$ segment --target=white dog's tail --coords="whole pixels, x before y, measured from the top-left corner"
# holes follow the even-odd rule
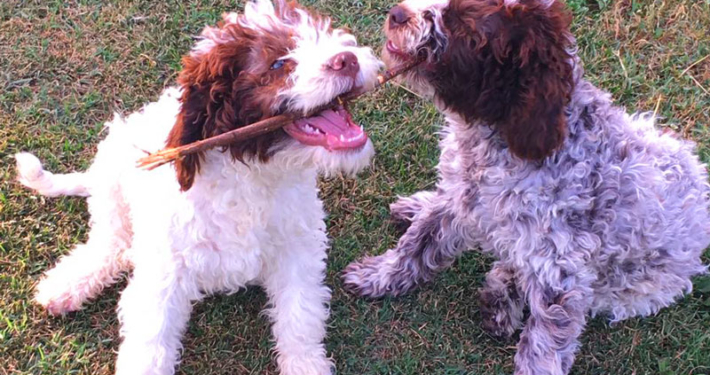
[[[44,170],[39,159],[30,153],[23,152],[15,155],[17,165],[18,177],[19,182],[45,196],[54,197],[63,195],[84,196],[89,196],[90,194],[86,185],[86,173],[54,174]]]

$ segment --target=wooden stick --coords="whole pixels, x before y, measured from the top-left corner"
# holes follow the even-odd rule
[[[138,160],[138,167],[152,170],[186,155],[192,154],[218,147],[222,147],[274,131],[291,123],[301,118],[311,117],[325,110],[355,99],[367,92],[359,91],[348,93],[338,98],[333,102],[310,111],[306,114],[284,114],[276,116],[209,138],[178,147],[160,150]],[[378,75],[378,82],[374,89],[378,89],[393,78],[415,67],[424,60],[416,59]]]

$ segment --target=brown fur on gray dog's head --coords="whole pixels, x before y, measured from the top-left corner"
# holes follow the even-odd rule
[[[446,107],[460,114],[469,122],[482,121],[498,128],[513,154],[524,159],[537,160],[547,157],[564,142],[566,131],[565,109],[573,86],[572,68],[568,51],[573,44],[569,29],[571,18],[561,2],[553,2],[549,8],[536,1],[523,0],[513,5],[503,5],[501,1],[483,0],[452,0],[442,16],[443,27],[447,34],[447,47],[425,75]]]

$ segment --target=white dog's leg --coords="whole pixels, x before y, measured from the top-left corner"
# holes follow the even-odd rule
[[[273,322],[273,332],[276,343],[277,361],[281,375],[330,375],[333,364],[327,356],[323,342],[326,332],[326,321],[329,315],[328,306],[331,291],[324,285],[325,260],[326,256],[325,251],[301,250],[297,245],[281,250],[282,256],[265,277],[265,287],[270,299],[270,308],[268,312]]]
[[[93,223],[87,243],[78,245],[69,255],[62,257],[54,268],[46,272],[44,277],[36,287],[35,301],[42,305],[52,314],[62,314],[80,309],[82,304],[87,300],[96,297],[104,287],[113,283],[121,273],[129,267],[129,263],[124,258],[124,251],[130,244],[132,233],[126,219],[121,216],[117,201],[110,197],[100,196],[94,196],[89,199]]]
[[[166,375],[174,374],[181,346],[181,338],[188,322],[191,310],[191,301],[198,298],[195,288],[186,281],[188,275],[183,275],[171,265],[166,265],[164,258],[162,263],[138,264],[131,280],[120,298],[118,311],[123,341],[119,349],[116,370],[117,375]]]

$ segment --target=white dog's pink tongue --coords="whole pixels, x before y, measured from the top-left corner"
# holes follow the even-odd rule
[[[367,142],[367,137],[363,130],[357,125],[353,123],[349,113],[342,108],[337,110],[327,110],[322,112],[317,116],[312,117],[295,121],[292,125],[285,127],[286,132],[300,142],[308,145],[324,147],[329,150],[342,150],[362,147]]]
[[[333,110],[326,110],[317,117],[312,118],[312,125],[314,125],[328,134],[332,134],[343,133],[347,131],[349,126],[348,121],[348,114],[343,112],[339,113]]]

